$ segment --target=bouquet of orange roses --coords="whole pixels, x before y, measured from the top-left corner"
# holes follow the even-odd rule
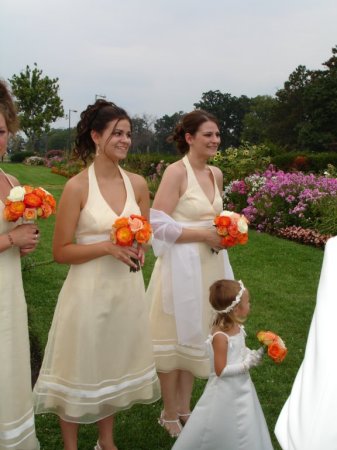
[[[257,334],[258,341],[269,348],[267,351],[268,355],[274,362],[279,363],[283,361],[287,354],[287,349],[283,340],[279,336],[274,333],[270,331],[259,331]]]
[[[56,202],[54,197],[48,192],[40,187],[34,188],[31,186],[28,185],[24,186],[16,186],[11,189],[5,203],[4,214],[5,221],[15,221],[22,217],[23,223],[32,223],[38,218],[46,218],[55,213],[56,211]]]
[[[248,222],[247,218],[243,215],[230,211],[224,211],[219,214],[221,215],[214,217],[214,226],[216,227],[218,235],[222,236],[221,244],[227,247],[232,247],[238,244],[243,244],[247,243],[248,239]]]
[[[124,217],[118,218],[115,222],[112,227],[111,235],[111,239],[114,244],[122,246],[134,246],[138,244],[143,244],[147,243],[150,239],[152,234],[152,229],[150,224],[147,219],[142,216],[133,214],[128,217]],[[137,265],[137,269],[130,267],[130,271],[135,272],[140,270],[139,260],[132,258],[132,261]]]

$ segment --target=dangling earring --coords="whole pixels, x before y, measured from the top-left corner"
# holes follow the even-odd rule
[[[95,157],[96,156],[97,158],[100,154],[100,148],[99,144],[97,144],[96,151]]]

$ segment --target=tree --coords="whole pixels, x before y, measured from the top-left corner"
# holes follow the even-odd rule
[[[43,134],[50,130],[50,126],[56,119],[64,116],[64,110],[62,105],[62,101],[58,94],[59,87],[57,78],[52,79],[47,76],[43,76],[42,70],[38,69],[37,65],[35,62],[33,70],[27,65],[25,70],[18,75],[13,75],[9,81],[18,106],[21,128],[28,138],[31,146],[34,150],[37,139]]]
[[[160,118],[154,123],[155,133],[156,149],[158,153],[176,154],[176,150],[174,144],[171,142],[169,142],[169,137],[173,135],[175,127],[181,118],[185,114],[181,111],[179,111],[170,116],[166,115]]]
[[[247,141],[253,144],[262,144],[267,142],[270,125],[271,114],[277,101],[274,97],[264,95],[266,96],[258,96],[251,99],[251,104],[248,113],[244,116],[243,123],[243,130],[240,137],[243,141]]]
[[[247,96],[235,97],[228,93],[222,93],[218,90],[214,91],[209,91],[202,94],[202,99],[193,105],[197,108],[203,109],[213,114],[219,120],[222,147],[225,148],[232,146],[238,146],[240,143],[240,139],[243,128],[243,119],[245,114],[249,112],[250,100]]]
[[[153,124],[155,119],[148,115],[144,114],[140,117],[138,116],[132,117],[132,142],[130,151],[136,153],[149,153],[153,145],[154,137]]]

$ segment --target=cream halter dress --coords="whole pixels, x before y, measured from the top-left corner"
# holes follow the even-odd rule
[[[179,279],[176,283],[176,291],[181,290],[173,309],[177,310],[180,304],[183,310],[188,297],[189,306],[182,313],[182,319],[190,319],[189,327],[195,328],[198,341],[196,345],[179,342],[177,331],[177,322],[175,314],[167,312],[163,295],[164,291],[170,291],[174,280],[164,269],[164,257],[158,256],[147,291],[147,297],[151,306],[150,317],[153,345],[155,355],[156,367],[159,372],[169,372],[175,369],[188,370],[198,377],[207,378],[210,372],[208,356],[204,342],[209,334],[212,316],[212,312],[209,302],[209,286],[218,279],[233,279],[233,273],[226,250],[222,250],[217,254],[212,252],[210,247],[204,243],[178,244],[173,245],[173,252],[169,255],[173,271],[179,262],[174,248],[185,249],[192,259],[184,259],[178,274]],[[223,210],[223,202],[213,172],[214,189],[215,195],[212,203],[207,197],[198,182],[187,156],[184,156],[182,160],[186,168],[187,176],[187,189],[180,199],[171,217],[183,227],[193,228],[206,227],[213,227],[213,218]],[[199,265],[199,272],[190,272],[194,265]],[[193,317],[196,310],[200,310],[197,321]],[[195,288],[198,287],[198,295],[193,296]]]
[[[145,301],[145,291],[142,272],[130,272],[129,267],[108,254],[82,264],[72,264],[59,296],[39,377],[34,389],[36,413],[53,412],[68,422],[85,423],[95,422],[120,410],[129,408],[135,403],[152,403],[160,397],[159,385],[156,374],[149,331],[148,310]],[[93,164],[88,168],[89,190],[87,202],[81,212],[76,232],[76,241],[80,244],[89,245],[94,242],[108,240],[112,225],[118,217],[133,214],[140,214],[131,183],[125,172],[119,168],[127,193],[127,197],[124,208],[120,216],[115,213],[107,203],[100,192]]]
[[[0,450],[38,450],[39,446],[35,433],[32,395],[30,357],[27,312],[22,280],[19,247],[12,247],[0,253],[0,359],[1,363],[0,378]],[[5,221],[3,217],[4,204],[0,199],[0,234],[5,234],[15,227],[15,223]],[[9,178],[4,174],[11,185]]]

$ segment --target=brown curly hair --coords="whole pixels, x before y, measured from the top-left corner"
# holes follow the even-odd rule
[[[176,126],[173,135],[169,139],[170,142],[174,142],[178,150],[182,155],[186,154],[189,150],[189,145],[185,138],[185,134],[188,133],[192,135],[195,135],[201,125],[206,122],[209,121],[213,122],[219,127],[218,121],[214,115],[206,111],[198,109],[184,115]]]
[[[95,131],[99,133],[102,133],[110,122],[117,119],[116,127],[119,121],[124,119],[128,120],[132,130],[132,123],[131,119],[125,110],[113,103],[99,98],[94,104],[88,106],[80,115],[80,120],[77,125],[77,135],[75,141],[74,155],[79,158],[86,164],[89,157],[93,154],[95,154],[96,148],[91,136],[91,131]],[[111,138],[114,130],[112,130]]]

